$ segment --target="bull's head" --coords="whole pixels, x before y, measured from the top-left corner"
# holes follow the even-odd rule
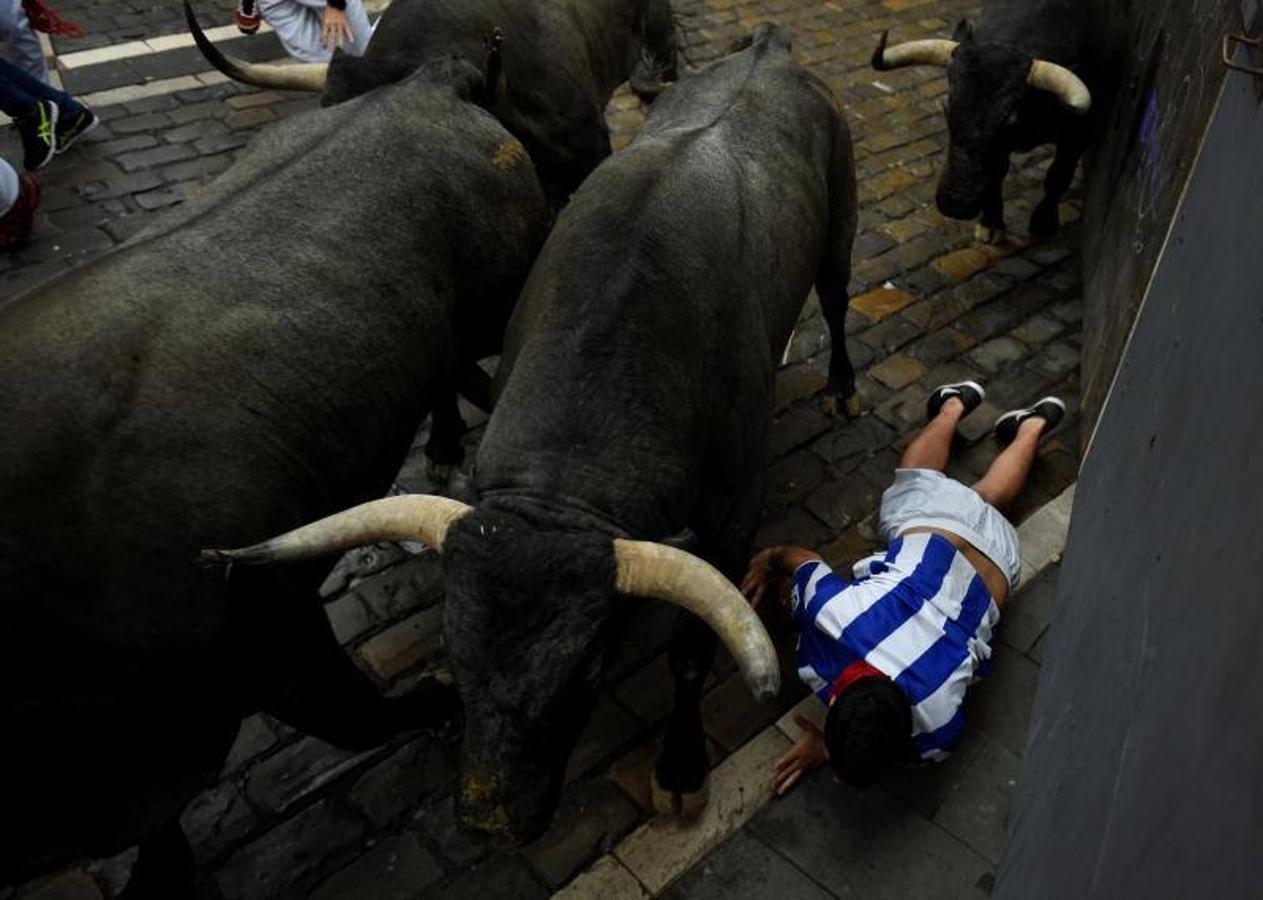
[[[952,218],[971,219],[980,214],[985,189],[1004,169],[1011,146],[1008,137],[1018,123],[1019,111],[1031,91],[1045,91],[1059,99],[1064,107],[1076,113],[1087,113],[1092,100],[1087,86],[1069,69],[1001,44],[975,41],[970,24],[962,20],[952,40],[935,39],[914,41],[888,47],[885,32],[872,58],[873,68],[882,71],[913,65],[929,65],[947,68],[949,86],[947,109],[949,140],[948,159],[940,177],[936,198],[940,212]]]
[[[530,840],[546,828],[561,792],[567,759],[595,703],[603,678],[611,615],[618,595],[661,599],[680,606],[703,619],[725,643],[755,695],[766,700],[779,690],[779,667],[767,633],[738,590],[710,565],[686,552],[663,544],[607,537],[593,530],[564,532],[535,528],[516,516],[431,496],[401,496],[370,502],[241,551],[205,551],[208,561],[252,564],[299,560],[384,540],[420,540],[444,551],[447,588],[445,632],[467,718],[457,815],[463,823],[515,844]]]

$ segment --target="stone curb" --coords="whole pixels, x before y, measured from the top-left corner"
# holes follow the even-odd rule
[[[642,825],[552,897],[556,900],[640,900],[661,895],[667,888],[745,824],[772,799],[769,771],[773,761],[798,739],[800,731],[793,718],[800,714],[820,726],[825,712],[814,696],[808,696],[717,766],[711,774],[711,801],[696,821],[687,824],[673,817],[658,816]],[[1076,484],[1072,484],[1057,497],[1029,516],[1018,528],[1022,557],[1021,584],[1028,584],[1059,558],[1066,544]]]

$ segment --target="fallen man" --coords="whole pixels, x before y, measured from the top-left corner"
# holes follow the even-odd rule
[[[1020,564],[1017,532],[998,510],[1013,502],[1026,480],[1041,437],[1051,432],[1064,415],[1065,405],[1055,397],[1044,398],[1031,407],[1007,412],[996,421],[995,434],[1005,448],[972,489],[944,475],[956,424],[982,402],[984,389],[973,381],[937,387],[927,402],[928,423],[904,451],[893,484],[882,496],[878,528],[889,549],[856,563],[851,582],[834,573],[814,551],[792,546],[772,547],[754,556],[741,588],[755,606],[770,588],[787,604],[798,633],[798,674],[828,708],[823,732],[802,716],[795,717],[803,736],[775,765],[774,787],[782,795],[812,769],[829,761],[836,778],[858,788],[874,783],[893,763],[944,759],[961,737],[964,722],[962,707],[968,685],[986,671],[992,633],[1008,593],[1017,586]]]

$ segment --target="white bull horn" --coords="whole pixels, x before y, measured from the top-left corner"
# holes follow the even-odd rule
[[[1067,106],[1079,113],[1086,113],[1091,107],[1091,94],[1085,83],[1069,69],[1054,63],[1036,59],[1033,63],[1026,82],[1033,88],[1048,91],[1059,97]]]
[[[687,552],[658,543],[615,539],[614,548],[617,564],[617,591],[626,595],[655,598],[678,605],[701,618],[719,637],[737,662],[747,684],[759,700],[770,700],[780,691],[780,672],[776,652],[760,620],[738,589],[711,565]]]
[[[888,32],[883,32],[879,44],[874,53],[871,61],[873,68],[882,71],[917,65],[931,65],[946,68],[958,43],[954,41],[943,39],[928,39],[907,42],[887,47]]]
[[[201,551],[201,559],[208,563],[258,565],[303,560],[386,540],[417,540],[441,550],[449,526],[472,510],[470,506],[452,499],[428,495],[402,495],[371,501],[351,508],[252,546],[231,550],[210,549]]]
[[[324,90],[328,69],[328,63],[304,63],[285,65],[251,63],[228,56],[220,51],[206,36],[199,26],[189,0],[184,0],[186,18],[192,35],[201,52],[216,69],[234,80],[259,87],[280,90],[319,92]]]

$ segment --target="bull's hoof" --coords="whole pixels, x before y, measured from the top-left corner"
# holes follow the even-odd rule
[[[1056,205],[1047,205],[1041,204],[1036,206],[1032,214],[1029,225],[1029,230],[1032,238],[1039,240],[1050,238],[1058,232],[1060,226],[1059,213]]]
[[[975,224],[974,233],[974,238],[977,242],[988,245],[995,246],[1002,244],[1006,237],[1006,231],[1003,226],[995,227],[985,225],[980,222]]]
[[[661,787],[656,772],[651,775],[651,791],[653,806],[656,812],[665,815],[679,816],[685,819],[695,819],[705,808],[709,799],[709,776],[704,781],[698,791],[681,793]]]
[[[856,418],[862,413],[862,407],[858,392],[854,391],[847,397],[837,392],[826,389],[819,394],[819,405],[822,411],[827,415],[834,418],[844,415],[848,418]]]

